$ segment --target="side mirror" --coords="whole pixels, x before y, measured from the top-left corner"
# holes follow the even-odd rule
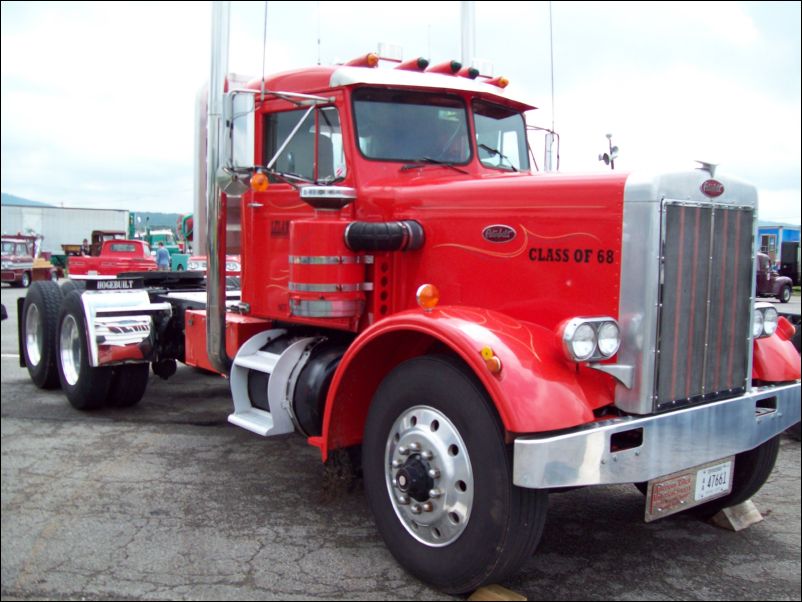
[[[223,164],[226,168],[236,172],[247,171],[253,168],[255,161],[254,155],[255,151],[255,97],[253,92],[236,90],[227,93],[224,98],[224,116],[226,143]]]

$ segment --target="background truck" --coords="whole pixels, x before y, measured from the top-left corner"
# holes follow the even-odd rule
[[[95,255],[69,255],[68,260],[68,269],[70,277],[85,276],[114,276],[126,272],[133,272],[152,271],[157,269],[155,258],[151,255],[149,246],[143,241],[114,238],[102,241],[99,252]]]
[[[448,592],[465,592],[512,576],[529,559],[541,537],[551,490],[618,483],[636,483],[645,494],[644,518],[651,521],[683,510],[706,516],[750,498],[768,478],[777,457],[780,432],[800,420],[800,366],[791,340],[795,329],[768,304],[753,303],[757,193],[754,187],[704,166],[700,169],[651,175],[619,173],[572,175],[534,172],[523,115],[535,107],[505,92],[506,79],[483,77],[453,61],[430,66],[423,58],[382,66],[372,53],[339,66],[319,66],[234,85],[223,95],[225,66],[214,67],[208,102],[208,133],[195,147],[207,148],[205,229],[208,283],[192,272],[143,274],[90,282],[84,292],[36,282],[19,308],[21,359],[38,387],[61,387],[71,405],[82,410],[137,404],[146,392],[149,370],[167,378],[179,361],[228,375],[234,407],[228,422],[265,437],[297,432],[319,451],[326,465],[359,469],[377,528],[395,558],[409,573]],[[241,292],[225,290],[227,236],[236,230],[242,247]]]
[[[794,285],[800,284],[800,226],[796,225],[777,223],[764,223],[760,222],[758,230],[758,236],[760,244],[760,251],[768,255],[773,265],[777,267],[779,274],[791,278]]]
[[[769,256],[763,253],[757,253],[757,260],[756,285],[756,295],[759,297],[775,297],[782,303],[787,303],[791,299],[793,283],[791,278],[779,274],[773,267]]]

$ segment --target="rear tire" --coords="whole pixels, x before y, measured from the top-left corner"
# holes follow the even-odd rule
[[[26,296],[23,307],[22,330],[22,349],[25,363],[32,380],[37,387],[44,389],[52,389],[59,386],[58,368],[56,360],[57,352],[57,327],[62,294],[59,286],[47,281],[34,282]]]
[[[410,360],[396,367],[383,381],[373,399],[367,419],[362,451],[366,496],[380,534],[397,561],[416,577],[449,593],[466,593],[488,583],[496,583],[517,572],[532,554],[542,533],[547,507],[546,491],[520,488],[512,484],[512,448],[505,443],[503,427],[484,389],[463,365],[447,356],[426,356]]]
[[[72,406],[80,410],[92,410],[102,407],[107,397],[114,369],[107,367],[92,367],[89,362],[85,319],[80,292],[72,291],[64,298],[58,322],[58,372],[61,386]]]
[[[107,398],[107,404],[111,407],[130,407],[136,405],[143,397],[147,387],[149,377],[150,367],[148,363],[117,366],[113,370],[114,374],[111,381]]]

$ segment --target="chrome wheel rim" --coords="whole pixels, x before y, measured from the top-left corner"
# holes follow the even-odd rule
[[[471,463],[467,448],[458,430],[445,414],[434,408],[422,405],[410,408],[402,413],[394,423],[389,433],[385,451],[385,473],[387,490],[396,515],[410,535],[420,542],[431,547],[443,547],[456,541],[467,527],[474,500],[474,483]]]
[[[25,318],[25,345],[29,363],[33,367],[38,366],[41,360],[42,354],[43,326],[39,310],[37,305],[31,304],[28,308]]]
[[[78,376],[80,368],[82,355],[80,337],[77,323],[75,319],[72,315],[67,315],[62,322],[60,337],[60,346],[61,366],[64,378],[69,385],[74,386],[78,381]]]

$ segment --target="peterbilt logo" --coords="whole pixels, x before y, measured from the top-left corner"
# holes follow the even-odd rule
[[[490,225],[483,229],[482,235],[485,240],[492,243],[504,243],[513,240],[516,236],[516,230],[510,226],[504,225]]]
[[[700,189],[702,193],[709,197],[714,198],[719,196],[724,193],[724,187],[722,183],[714,179],[709,179],[702,183]]]

